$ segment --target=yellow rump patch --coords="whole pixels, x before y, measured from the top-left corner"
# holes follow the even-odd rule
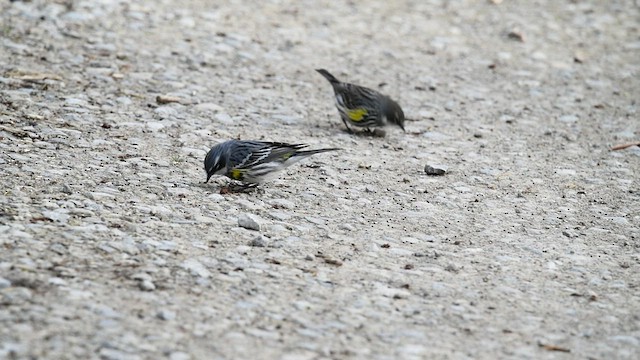
[[[358,109],[347,110],[347,114],[350,120],[357,122],[362,120],[367,113],[368,113],[366,109],[362,108],[358,108]]]
[[[239,180],[242,178],[243,172],[239,169],[232,169],[230,172],[230,177],[235,180]]]

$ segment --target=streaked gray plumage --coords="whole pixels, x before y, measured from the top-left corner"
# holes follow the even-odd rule
[[[385,126],[389,122],[395,124],[404,130],[404,114],[400,106],[393,100],[387,96],[368,88],[348,83],[341,82],[326,70],[322,69],[315,70],[330,82],[334,90],[336,101],[336,106],[345,125],[350,132],[351,130],[348,124],[358,127],[368,128]]]
[[[230,140],[213,146],[205,157],[204,166],[207,173],[207,183],[212,175],[224,175],[232,179],[248,184],[257,184],[269,179],[272,175],[294,163],[315,154],[340,149],[334,148],[329,148],[313,150],[300,150],[308,146],[301,144],[291,144],[275,142]]]

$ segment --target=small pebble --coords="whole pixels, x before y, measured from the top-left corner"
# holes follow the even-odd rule
[[[445,268],[445,271],[456,273],[457,273],[461,270],[460,269],[457,265],[450,263],[452,264],[448,264]]]
[[[172,352],[169,356],[169,360],[187,360],[191,359],[191,356],[187,353],[179,351],[174,351],[176,352]]]
[[[7,287],[11,286],[11,282],[8,280],[4,278],[0,278],[0,289],[9,288]]]
[[[147,280],[142,280],[144,281],[140,281],[138,285],[141,290],[146,291],[152,291],[156,289],[156,288],[155,284],[151,281]]]
[[[166,321],[170,321],[176,318],[176,316],[175,312],[169,310],[163,309],[159,311],[156,316],[157,318]]]
[[[268,239],[264,236],[261,235],[256,237],[249,242],[249,246],[254,247],[266,247],[268,244]]]
[[[251,230],[260,231],[260,222],[259,224],[260,219],[258,216],[250,214],[241,214],[238,218],[238,226]]]
[[[446,172],[446,167],[441,165],[426,165],[424,171],[425,169],[426,174],[432,176],[440,176],[445,174]]]

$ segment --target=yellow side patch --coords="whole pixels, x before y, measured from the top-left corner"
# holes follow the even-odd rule
[[[232,169],[230,172],[230,177],[235,180],[240,180],[242,177],[242,171],[239,169]]]
[[[350,120],[357,122],[362,120],[367,113],[368,113],[366,109],[362,108],[358,108],[358,109],[347,110],[347,114]]]

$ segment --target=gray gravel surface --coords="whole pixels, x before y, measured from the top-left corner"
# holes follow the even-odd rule
[[[0,359],[499,359],[640,359],[640,146],[612,152],[611,146],[640,140],[640,9],[634,1],[234,1],[32,0],[0,3]],[[279,178],[248,194],[219,194],[226,178],[204,184],[203,158],[210,146],[231,138],[300,142],[316,147],[341,147],[342,151],[317,155],[284,171]],[[408,117],[407,133],[390,126],[384,139],[346,134],[333,104],[331,87],[315,70],[324,67],[343,80],[375,88],[399,101]],[[447,169],[443,176],[427,176],[426,165]]]

